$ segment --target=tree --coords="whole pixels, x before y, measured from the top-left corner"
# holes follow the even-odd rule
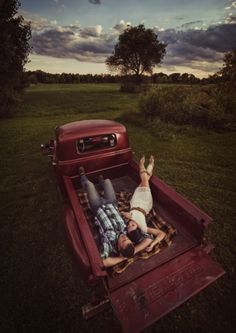
[[[140,84],[142,76],[145,72],[151,74],[153,69],[156,65],[160,63],[165,54],[166,50],[166,45],[163,43],[158,41],[158,38],[156,34],[152,29],[146,29],[143,24],[135,27],[129,27],[121,34],[120,34],[118,42],[115,46],[114,52],[111,56],[106,59],[106,63],[108,67],[112,70],[116,70],[120,71],[122,75],[134,74],[136,78],[136,83]]]
[[[168,75],[164,73],[160,72],[161,73],[156,73],[152,75],[153,83],[167,83],[168,79]]]
[[[225,113],[231,114],[235,114],[236,110],[236,93],[235,95],[236,87],[236,48],[231,51],[224,54],[224,62],[223,66],[220,71],[213,76],[215,79],[215,83],[217,83],[217,97],[219,98],[220,102],[223,106],[225,111]]]
[[[28,42],[31,36],[30,25],[25,23],[23,17],[16,15],[21,2],[17,0],[4,0],[0,2],[0,43],[1,47],[0,58],[0,117],[5,117],[10,115],[20,100],[20,93],[26,84],[24,73],[24,66],[27,61],[27,59],[30,49],[29,43]]]
[[[172,83],[179,83],[181,75],[180,73],[173,73],[169,75],[169,82]]]
[[[236,48],[230,52],[225,53],[224,59],[224,63],[223,67],[219,72],[219,73],[224,81],[231,81],[236,82]]]

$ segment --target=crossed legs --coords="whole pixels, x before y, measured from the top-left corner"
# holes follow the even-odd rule
[[[153,170],[154,164],[154,158],[152,154],[149,159],[149,163],[146,169],[145,166],[145,158],[146,157],[142,156],[139,163],[139,172],[141,180],[141,182],[139,185],[139,186],[144,187],[149,187],[149,179],[151,178]]]

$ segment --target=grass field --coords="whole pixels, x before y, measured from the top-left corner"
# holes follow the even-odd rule
[[[61,204],[52,170],[46,158],[42,156],[39,149],[40,143],[54,137],[53,128],[58,125],[76,120],[97,118],[106,119],[118,119],[127,126],[131,144],[137,160],[143,152],[156,154],[158,160],[155,171],[161,178],[213,217],[214,223],[206,231],[206,238],[215,245],[213,257],[226,269],[226,275],[215,283],[149,328],[144,332],[183,333],[196,332],[200,333],[233,332],[236,326],[236,317],[234,312],[236,291],[235,274],[236,237],[235,222],[235,204],[236,200],[235,177],[236,160],[235,155],[236,133],[232,132],[217,133],[158,123],[151,129],[124,120],[122,113],[134,110],[137,104],[137,95],[120,93],[118,85],[40,85],[29,88],[25,94],[25,100],[16,118],[0,121],[1,148],[1,217],[0,248],[1,254],[0,283],[1,287],[0,333],[31,332],[120,332],[120,328],[111,310],[100,315],[89,321],[83,321],[80,308],[88,301],[92,291],[82,281],[79,273],[73,265],[67,249],[62,222]]]

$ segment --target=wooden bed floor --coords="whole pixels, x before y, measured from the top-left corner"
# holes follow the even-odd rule
[[[108,282],[110,289],[115,289],[139,276],[140,276],[153,269],[161,265],[196,246],[199,244],[195,238],[191,235],[179,224],[177,224],[170,212],[165,211],[157,204],[159,203],[154,202],[154,208],[158,213],[166,222],[174,227],[177,231],[177,235],[174,237],[171,245],[161,249],[161,251],[153,256],[147,260],[139,259],[141,260],[136,261],[126,269],[123,273],[108,277]],[[113,185],[116,192],[122,191],[129,192],[133,192],[137,185],[130,177],[126,176],[118,178],[112,180]]]

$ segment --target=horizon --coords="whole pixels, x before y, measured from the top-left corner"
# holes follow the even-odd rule
[[[116,73],[118,74],[113,74],[109,72],[107,73],[94,73],[96,74],[89,73],[85,73],[73,72],[75,73],[68,72],[56,73],[46,72],[40,69],[32,70],[28,69],[27,68],[26,73],[29,72],[35,73],[34,72],[40,71],[46,74],[53,75],[60,75],[64,74],[73,75],[85,75],[83,76],[89,75],[96,76],[94,75],[103,76],[119,77],[130,76],[135,76],[135,74],[127,74],[129,75],[124,74]],[[156,72],[152,74],[142,74],[143,77],[151,77],[156,74],[165,74],[168,76],[172,74],[181,74],[179,75],[186,74],[184,73],[179,73],[175,72],[168,74],[164,73],[160,71],[161,72]],[[202,79],[200,78],[198,77],[194,75],[197,79]],[[189,74],[191,75],[192,73],[185,73]],[[201,78],[203,79],[205,78]]]
[[[89,74],[112,75],[105,65],[105,59],[112,54],[119,35],[130,25],[135,26],[142,24],[156,32],[159,40],[167,44],[166,54],[161,64],[155,67],[154,73],[162,72],[168,75],[175,73],[185,73],[193,74],[200,79],[214,74],[222,67],[224,54],[236,47],[236,1],[226,0],[166,0],[163,4],[163,0],[128,0],[75,0],[46,0],[40,3],[25,0],[21,0],[21,6],[18,11],[26,20],[31,22],[32,37],[30,41],[32,48],[29,58],[30,62],[26,64],[25,68],[32,71],[39,70],[53,74],[69,73],[82,75]]]

